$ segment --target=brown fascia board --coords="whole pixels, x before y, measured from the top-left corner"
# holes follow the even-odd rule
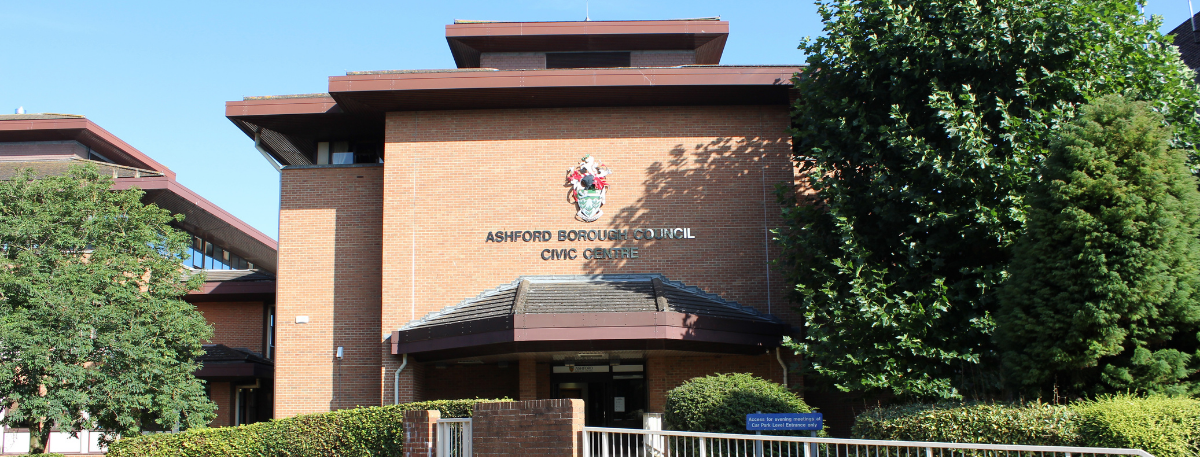
[[[366,135],[365,131],[373,127],[381,138],[385,112],[460,109],[495,109],[600,106],[787,104],[792,76],[803,69],[798,66],[694,66],[694,67],[471,71],[423,71],[365,73],[329,77],[330,96],[316,97],[248,99],[226,102],[226,117],[251,138],[262,129],[303,138],[327,137],[356,138]],[[265,141],[263,146],[283,165],[296,165],[282,154]],[[291,149],[303,150],[302,144]]]
[[[640,312],[636,313],[564,313],[511,315],[485,320],[497,322],[482,322],[473,329],[432,327],[392,332],[392,354],[433,352],[510,343],[532,343],[537,342],[666,340],[715,343],[766,349],[777,346],[789,329],[786,325],[755,321],[748,321],[670,312]]]
[[[338,104],[332,97],[324,96],[320,97],[294,98],[265,98],[226,102],[226,117],[277,115],[330,113],[336,110]]]
[[[190,292],[189,295],[238,294],[274,294],[276,290],[276,281],[212,281],[205,282],[200,290]]]
[[[192,303],[227,302],[274,302],[276,295],[276,281],[214,281],[205,282],[200,290],[190,292],[183,297],[185,301]]]
[[[0,121],[0,141],[8,142],[23,141],[46,141],[75,140],[93,149],[118,164],[157,171],[174,180],[175,173],[165,166],[155,161],[138,150],[86,118],[75,118],[73,119],[53,119],[7,120]]]
[[[580,51],[697,50],[697,64],[718,64],[728,35],[728,21],[677,21],[593,21],[571,22],[508,22],[451,24],[446,26],[446,37],[457,66],[461,68],[479,68],[481,52],[545,52]]]
[[[802,67],[783,66],[741,67],[737,66],[692,66],[686,67],[527,70],[378,73],[359,74],[329,77],[329,92],[336,99],[355,92],[403,91],[493,88],[584,87],[608,86],[623,87],[652,86],[723,86],[734,85],[791,86],[791,79]]]
[[[749,67],[697,66],[693,67],[474,71],[383,73],[355,74],[330,78],[329,92],[345,110],[351,113],[449,109],[488,109],[589,106],[769,104],[786,104],[792,76],[802,68],[793,66]]]
[[[244,236],[246,241],[260,244],[260,250],[266,250],[277,255],[279,243],[226,211],[170,178],[164,177],[149,177],[147,178],[123,178],[117,179],[113,186],[113,190],[122,190],[134,187],[147,191],[162,190],[175,195],[187,203],[192,209],[208,213]],[[277,267],[277,258],[270,258],[252,254],[253,250],[250,246],[240,246],[236,244],[223,246],[265,270],[274,273]],[[203,229],[215,231],[221,227],[200,227]]]

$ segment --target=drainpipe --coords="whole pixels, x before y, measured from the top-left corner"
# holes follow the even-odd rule
[[[776,347],[776,353],[777,359],[779,363],[783,370],[783,385],[788,389],[788,370],[784,362],[782,361],[780,348]]]
[[[407,365],[407,353],[402,355],[402,363],[395,372],[394,383],[394,404],[399,404],[399,380],[400,380],[399,376],[402,371]]]
[[[271,158],[270,154],[262,147],[259,132],[255,132],[254,141],[254,146],[277,172],[281,172],[281,168],[277,162]]]

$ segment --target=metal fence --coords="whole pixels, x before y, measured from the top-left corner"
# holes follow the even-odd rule
[[[1081,457],[1124,456],[1155,457],[1143,450],[1133,449],[979,444],[869,440],[782,436],[727,434],[585,427],[584,457]]]
[[[446,418],[437,420],[436,441],[437,457],[472,457],[472,418]]]

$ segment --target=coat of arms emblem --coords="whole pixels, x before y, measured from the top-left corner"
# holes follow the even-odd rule
[[[598,219],[603,213],[601,207],[604,203],[608,186],[606,178],[611,172],[603,163],[599,163],[593,156],[587,155],[580,159],[579,164],[567,170],[567,181],[572,188],[568,193],[568,202],[575,203],[579,211],[575,214],[577,219],[584,222],[592,222]]]

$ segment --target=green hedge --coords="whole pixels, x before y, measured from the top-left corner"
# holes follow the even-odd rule
[[[235,427],[208,428],[196,429],[179,433],[147,435],[120,439],[109,448],[108,457],[160,456],[201,457],[229,456],[236,457],[286,456],[291,457],[326,456],[401,456],[403,447],[403,416],[405,411],[424,410],[439,410],[443,417],[472,417],[474,403],[483,402],[512,401],[509,399],[444,400],[410,403],[378,407],[366,407],[305,415]]]
[[[755,377],[747,373],[730,373],[694,378],[669,391],[666,400],[664,417],[667,429],[702,432],[735,433],[749,433],[745,427],[745,415],[761,411],[765,413],[805,413],[813,411],[805,402],[780,384]]]
[[[916,441],[923,441],[1128,448],[1142,449],[1158,457],[1194,457],[1200,454],[1200,400],[1183,397],[1118,395],[1058,406],[1041,403],[1011,404],[913,404],[874,409],[857,416],[852,431],[854,438]]]
[[[857,416],[851,432],[854,438],[887,440],[1039,445],[1074,445],[1079,439],[1076,414],[1070,407],[1039,403],[1015,406],[1000,404],[956,404],[952,405],[914,404],[872,409]]]
[[[1193,457],[1200,454],[1200,401],[1192,398],[1159,396],[1139,397],[1128,395],[1102,397],[1093,401],[1080,402],[1071,406],[1079,413],[1079,429],[1086,446],[1142,449],[1158,457]]]

